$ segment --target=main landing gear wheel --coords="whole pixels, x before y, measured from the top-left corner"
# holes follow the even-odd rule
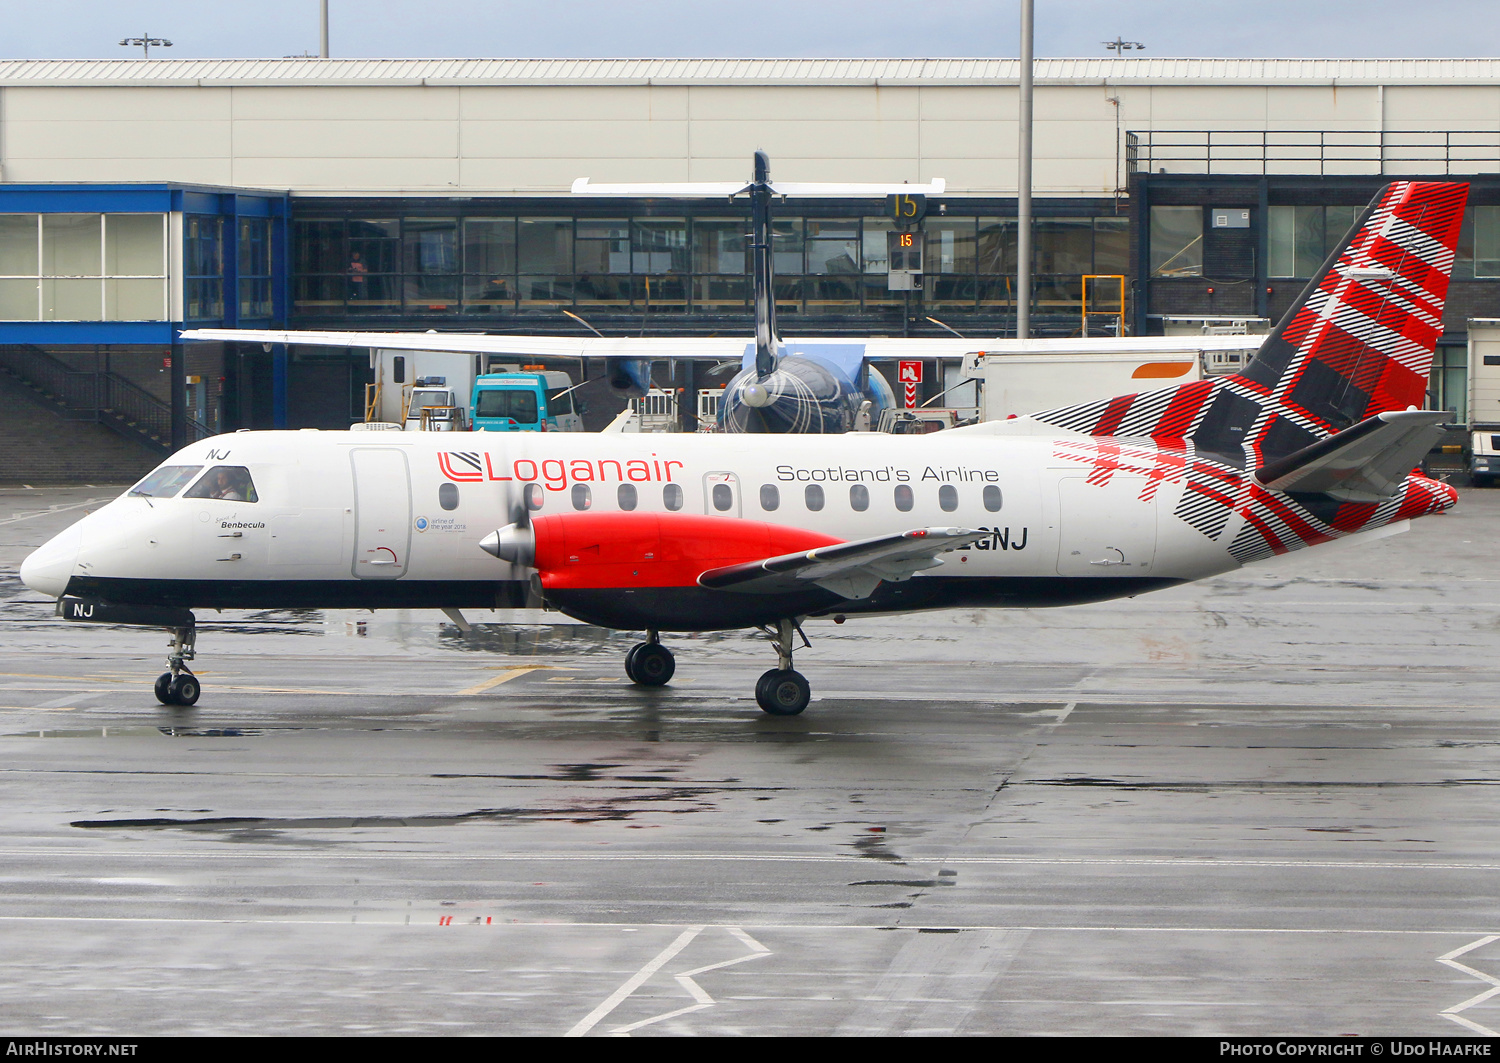
[[[756,701],[763,711],[774,716],[793,716],[801,713],[810,702],[810,685],[804,676],[793,669],[793,635],[802,635],[804,645],[809,645],[796,619],[783,619],[778,621],[774,631],[768,626],[760,628],[777,649],[778,667],[763,674],[757,682],[755,690]]]
[[[669,682],[675,672],[675,658],[672,652],[653,638],[652,641],[637,644],[628,653],[625,660],[625,669],[628,677],[635,683],[642,686],[662,686]]]
[[[170,686],[174,677],[171,672],[166,672],[157,678],[154,688],[155,696],[161,704],[168,705],[173,703],[170,692]]]
[[[810,702],[810,685],[802,674],[792,669],[772,669],[762,675],[756,685],[755,696],[760,707],[769,714],[779,716],[793,716],[801,713]]]

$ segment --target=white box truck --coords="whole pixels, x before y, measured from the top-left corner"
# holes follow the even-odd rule
[[[1469,319],[1468,326],[1467,406],[1461,417],[1455,410],[1455,422],[1466,424],[1469,431],[1466,459],[1466,467],[1475,486],[1488,486],[1500,478],[1500,319]]]
[[[1000,420],[1064,406],[1135,393],[1202,379],[1202,349],[1178,344],[1153,344],[1148,340],[1112,340],[1110,348],[1080,349],[1079,341],[1054,341],[1033,341],[1031,348],[973,352],[964,360],[964,376],[980,381],[979,401],[982,421]]]

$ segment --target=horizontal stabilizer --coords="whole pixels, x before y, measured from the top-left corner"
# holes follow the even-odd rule
[[[1443,411],[1406,411],[1381,413],[1258,469],[1254,476],[1264,487],[1275,491],[1324,494],[1346,502],[1380,502],[1395,495],[1408,475],[1443,434],[1439,426],[1451,416]]]
[[[867,598],[882,581],[903,582],[917,572],[941,564],[938,554],[951,551],[990,535],[988,531],[952,528],[927,528],[832,545],[706,571],[697,580],[703,588],[750,593],[780,593],[812,583],[849,599]]]

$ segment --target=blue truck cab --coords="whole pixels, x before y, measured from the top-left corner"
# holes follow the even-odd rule
[[[582,432],[583,425],[569,392],[572,385],[566,373],[525,371],[483,374],[475,378],[470,406],[472,428],[476,431],[549,431]]]

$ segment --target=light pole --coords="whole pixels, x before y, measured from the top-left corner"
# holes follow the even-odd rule
[[[173,46],[173,42],[165,39],[152,37],[147,33],[139,37],[122,39],[119,43],[120,46],[141,46],[143,50],[143,57],[149,59],[149,50],[150,46],[167,47]]]
[[[329,0],[320,0],[320,57],[325,59],[329,58]]]
[[[1031,273],[1032,159],[1033,144],[1032,127],[1033,105],[1032,100],[1034,0],[1021,0],[1018,173],[1017,291],[1017,338],[1024,340],[1030,337]]]
[[[1102,42],[1108,50],[1114,51],[1118,55],[1123,55],[1124,52],[1131,50],[1144,50],[1145,46],[1141,42],[1125,41],[1117,35],[1117,38],[1113,41]]]

